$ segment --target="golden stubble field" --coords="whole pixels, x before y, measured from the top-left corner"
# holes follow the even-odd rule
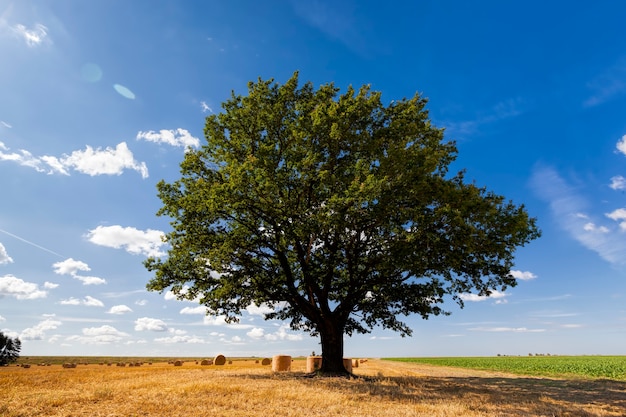
[[[314,416],[466,416],[626,416],[626,383],[608,380],[581,380],[523,377],[505,374],[393,362],[370,359],[352,371],[361,378],[328,378],[310,377],[305,374],[305,359],[295,359],[290,372],[273,373],[270,366],[263,366],[252,360],[234,360],[232,364],[221,366],[201,366],[190,360],[180,367],[163,362],[134,367],[105,366],[96,364],[80,365],[72,369],[64,369],[61,365],[33,366],[27,369],[14,366],[0,368],[0,417],[30,417],[35,416],[58,417],[98,416],[117,417],[149,416],[160,417],[194,416],[233,417]]]

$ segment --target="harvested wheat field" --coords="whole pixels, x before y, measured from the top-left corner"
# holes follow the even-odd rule
[[[626,383],[612,380],[581,380],[521,377],[512,375],[369,359],[352,370],[360,377],[351,379],[310,377],[305,374],[306,360],[295,359],[289,372],[276,372],[252,360],[236,360],[224,366],[204,366],[189,361],[178,367],[164,362],[136,367],[113,367],[91,364],[68,369],[58,365],[24,368],[16,366],[0,368],[0,417],[59,416],[130,417],[139,416],[169,417],[184,416],[244,417],[259,416],[480,416],[626,416]]]

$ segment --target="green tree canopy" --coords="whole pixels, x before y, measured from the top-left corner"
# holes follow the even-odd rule
[[[224,111],[206,118],[206,144],[199,150],[188,150],[181,165],[181,178],[173,183],[159,182],[157,191],[164,205],[157,214],[171,217],[173,230],[165,236],[170,246],[168,257],[147,259],[145,266],[156,273],[146,287],[159,292],[169,288],[181,298],[200,300],[210,314],[222,314],[234,321],[249,304],[267,304],[276,310],[265,318],[288,320],[293,329],[302,329],[320,336],[322,348],[322,372],[343,372],[343,334],[366,333],[378,325],[410,336],[411,330],[401,318],[414,314],[424,317],[448,313],[441,308],[447,294],[463,306],[459,294],[472,292],[482,295],[517,284],[511,273],[515,250],[541,234],[523,207],[465,180],[463,172],[449,174],[448,169],[458,153],[454,142],[444,140],[443,130],[432,126],[421,95],[383,105],[380,94],[363,85],[358,91],[350,87],[343,95],[331,82],[316,89],[309,83],[299,86],[297,73],[283,85],[261,79],[248,85],[248,96],[234,95],[222,105]]]
[[[20,352],[21,348],[21,343],[20,339],[16,337],[12,338],[0,332],[0,366],[6,365],[16,361],[19,357]]]

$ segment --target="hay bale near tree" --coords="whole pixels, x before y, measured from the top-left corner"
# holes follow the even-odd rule
[[[307,373],[311,373],[315,372],[320,369],[321,369],[322,365],[322,357],[320,356],[309,356],[308,358],[307,356],[306,367],[306,371]]]
[[[291,370],[292,357],[287,355],[275,355],[272,360],[272,372],[287,372]]]
[[[343,365],[345,369],[348,373],[352,373],[352,359],[348,358],[344,358],[343,361]]]
[[[225,365],[226,361],[226,359],[224,355],[219,354],[215,356],[213,361],[214,365],[219,366]]]

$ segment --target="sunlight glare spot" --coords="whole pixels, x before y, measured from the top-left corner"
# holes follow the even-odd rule
[[[114,84],[114,88],[119,94],[128,99],[135,99],[135,95],[131,90],[124,86],[119,84]]]
[[[100,81],[103,73],[101,69],[97,64],[91,63],[87,63],[82,66],[81,70],[81,74],[84,80],[92,83]]]

